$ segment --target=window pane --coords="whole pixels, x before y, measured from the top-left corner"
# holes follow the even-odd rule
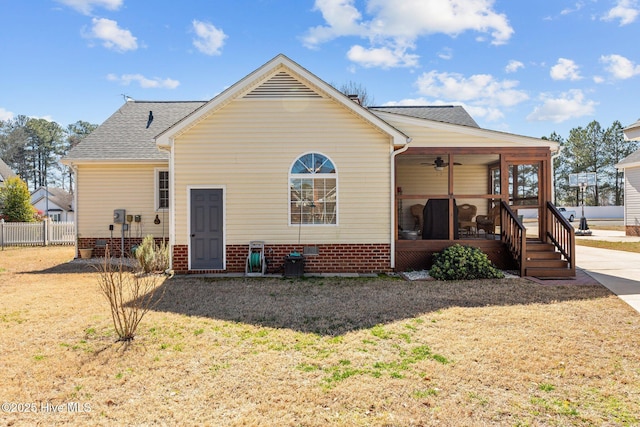
[[[159,171],[158,176],[158,208],[162,209],[163,208],[169,208],[169,171]]]
[[[333,164],[326,156],[316,153],[310,153],[299,157],[291,168],[290,187],[290,199],[291,224],[336,224],[337,181],[335,177],[336,170]]]

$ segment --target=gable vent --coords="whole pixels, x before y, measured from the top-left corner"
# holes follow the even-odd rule
[[[299,81],[289,74],[285,72],[280,72],[261,85],[244,96],[244,98],[321,98],[321,96],[313,90]]]

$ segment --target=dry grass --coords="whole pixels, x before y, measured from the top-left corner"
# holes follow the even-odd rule
[[[590,239],[576,238],[576,244],[579,245],[607,249],[617,250],[631,252],[640,253],[640,242],[615,242],[599,240],[592,240]]]
[[[166,293],[159,306],[145,318],[134,341],[129,346],[115,342],[108,307],[97,290],[97,272],[80,263],[66,263],[73,257],[70,248],[31,248],[0,251],[0,352],[2,359],[0,401],[37,404],[38,413],[0,413],[0,421],[6,425],[50,425],[70,423],[88,425],[276,425],[280,426],[543,425],[638,425],[640,421],[640,315],[601,286],[546,286],[519,279],[467,283],[408,282],[397,279],[321,279],[305,280],[261,279],[208,280],[178,276],[165,283]],[[90,412],[43,413],[41,405],[65,405],[61,409],[74,409],[73,403],[86,404]]]

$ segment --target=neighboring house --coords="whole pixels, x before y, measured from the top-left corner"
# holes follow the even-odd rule
[[[616,168],[622,170],[624,174],[624,214],[625,234],[631,236],[640,236],[640,150],[637,150],[615,165]],[[630,140],[640,140],[640,119],[631,125],[623,129],[625,137]]]
[[[2,187],[5,180],[16,175],[10,167],[1,159],[0,160],[0,187]],[[0,200],[0,217],[1,217],[3,206],[2,207],[2,203]]]
[[[0,186],[7,179],[16,175],[10,167],[1,159],[0,160]]]
[[[58,222],[62,221],[67,222],[74,222],[73,195],[65,190],[59,188],[42,186],[31,193],[31,204],[39,211],[52,220]]]
[[[184,273],[244,272],[251,241],[264,241],[269,273],[281,271],[287,255],[297,252],[304,253],[306,273],[365,273],[424,268],[430,263],[431,255],[456,241],[480,247],[500,266],[522,269],[521,274],[534,274],[527,250],[526,232],[517,216],[517,209],[538,209],[537,240],[548,242],[550,235],[568,259],[554,275],[575,274],[571,227],[563,222],[551,201],[551,155],[559,150],[557,142],[481,129],[462,107],[364,107],[288,58],[280,54],[208,102],[160,102],[128,101],[62,160],[76,172],[76,219],[79,247],[101,247],[106,241],[117,254],[123,242],[125,251],[147,234],[169,240],[174,271]],[[430,216],[415,223],[411,207],[437,198],[440,238],[423,233],[424,239],[406,240],[406,229],[425,228]],[[464,236],[458,233],[457,205],[469,204],[490,224],[476,227],[474,216],[464,223]]]

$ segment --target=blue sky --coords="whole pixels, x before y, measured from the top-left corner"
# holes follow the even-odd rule
[[[208,100],[281,52],[329,83],[339,86],[350,81],[363,85],[378,105],[424,105],[450,104],[463,105],[483,128],[539,137],[556,132],[566,138],[570,129],[597,120],[605,128],[618,119],[625,127],[640,118],[640,0],[526,0],[189,0],[177,1],[107,0],[0,0],[0,44],[3,60],[0,69],[0,120],[7,120],[19,114],[53,120],[64,126],[82,120],[100,124],[124,103],[123,93],[137,100]]]

